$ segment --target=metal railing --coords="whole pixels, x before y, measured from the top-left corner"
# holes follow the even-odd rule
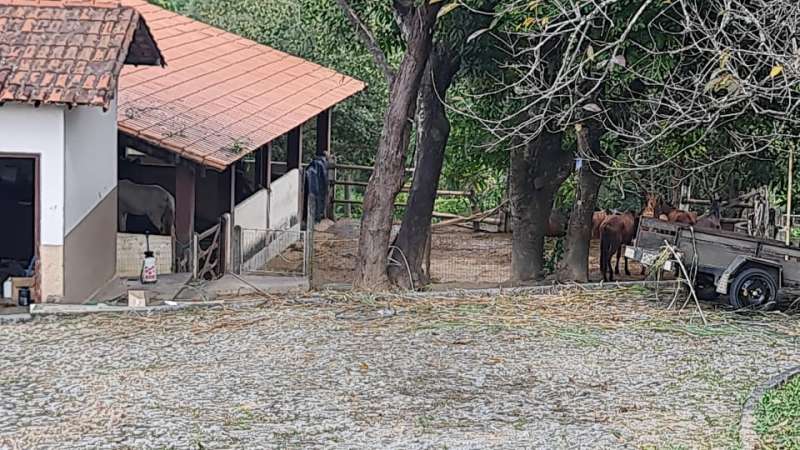
[[[236,273],[245,274],[278,275],[307,276],[309,271],[310,248],[307,244],[307,232],[296,229],[282,230],[267,230],[247,229],[236,227],[234,231],[234,264]]]

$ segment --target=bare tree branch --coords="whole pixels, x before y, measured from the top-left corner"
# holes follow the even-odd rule
[[[367,25],[362,21],[356,12],[349,4],[347,0],[336,0],[346,17],[351,23],[360,39],[372,55],[375,62],[384,75],[390,87],[395,79],[395,73],[389,64],[386,55],[380,47],[374,35]]]
[[[597,121],[621,150],[616,159],[603,162],[596,156],[582,151],[579,156],[618,173],[656,169],[672,187],[690,178],[710,177],[710,167],[785,149],[785,144],[800,134],[800,49],[796,38],[800,29],[800,3],[795,0],[683,0],[668,2],[649,0],[556,0],[533,3],[523,0],[504,3],[512,25],[490,33],[499,43],[498,48],[507,55],[503,78],[477,97],[502,95],[518,106],[504,112],[502,117],[487,117],[478,112],[461,111],[484,124],[500,143],[533,141],[542,133],[569,130],[586,119]],[[555,64],[552,51],[561,52]]]

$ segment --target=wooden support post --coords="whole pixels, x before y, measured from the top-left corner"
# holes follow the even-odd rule
[[[272,147],[271,143],[266,146],[265,152],[265,164],[266,164],[265,168],[266,174],[265,173],[266,186],[264,187],[269,187],[271,183],[272,179],[273,169],[273,162],[272,160],[273,156]]]
[[[193,243],[195,211],[195,166],[191,163],[182,160],[176,167],[176,190],[175,235],[176,241],[175,245],[176,271],[180,273],[190,272],[194,257],[192,253]]]
[[[317,136],[316,137],[316,156],[332,155],[331,146],[331,138],[332,118],[331,109],[328,109],[319,114],[316,119]]]
[[[301,223],[303,219],[304,204],[304,179],[302,165],[302,125],[289,132],[287,136],[287,173],[293,169],[299,169],[299,180],[298,215]]]
[[[268,150],[266,146],[264,146],[255,151],[255,183],[258,188],[262,188],[267,186],[268,181],[268,171],[266,158],[267,156]]]
[[[287,171],[297,168],[301,168],[302,160],[302,125],[290,131],[287,136]]]
[[[227,169],[229,176],[229,184],[228,189],[229,195],[229,199],[226,212],[230,214],[232,223],[235,223],[235,214],[234,214],[236,203],[236,164],[232,164]]]

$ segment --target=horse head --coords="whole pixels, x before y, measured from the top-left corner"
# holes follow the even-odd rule
[[[641,216],[643,217],[656,218],[660,216],[660,213],[663,207],[663,202],[660,197],[656,194],[652,193],[643,193],[644,205],[642,209]]]

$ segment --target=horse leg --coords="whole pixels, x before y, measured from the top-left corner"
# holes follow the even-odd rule
[[[620,274],[619,268],[621,253],[621,246],[617,248],[616,255],[616,261],[615,274],[618,275]]]
[[[600,268],[602,279],[603,282],[607,281],[606,268],[606,248],[605,250],[606,243],[604,238],[601,233],[600,242],[600,256],[599,260]]]
[[[629,269],[628,261],[629,261],[627,257],[624,257],[624,263],[625,273],[628,277],[629,276],[631,275]]]

